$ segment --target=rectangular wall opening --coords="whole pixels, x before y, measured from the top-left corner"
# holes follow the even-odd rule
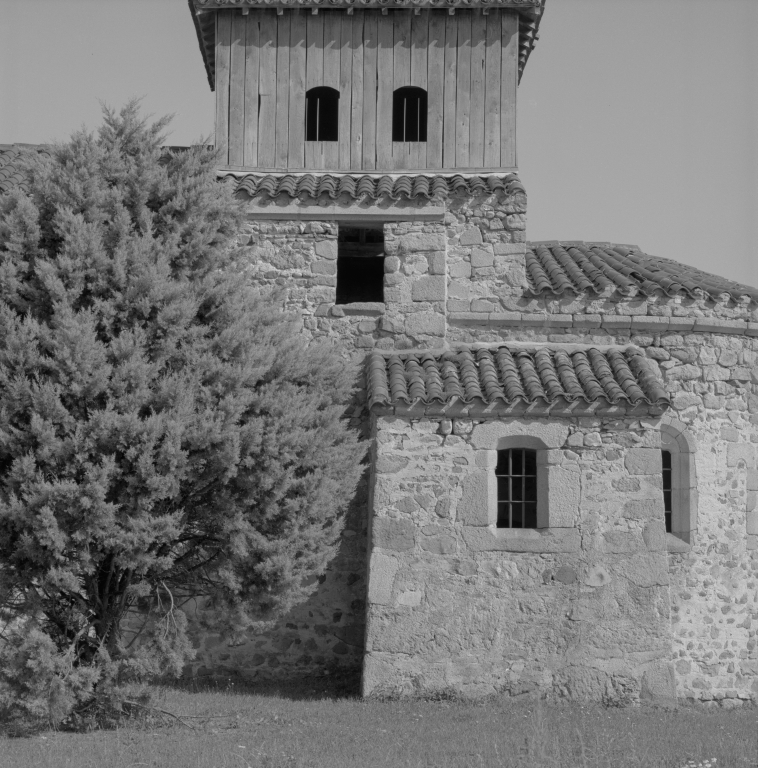
[[[384,264],[384,238],[383,225],[372,227],[339,227],[338,244],[336,304],[346,304],[360,302],[383,302]]]

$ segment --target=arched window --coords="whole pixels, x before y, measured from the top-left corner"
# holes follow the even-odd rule
[[[406,142],[427,141],[427,92],[419,87],[406,86],[395,90],[393,96],[393,141]]]
[[[662,419],[661,428],[661,459],[666,531],[691,545],[697,526],[697,484],[695,468],[696,443],[684,423],[667,416]]]
[[[497,480],[497,528],[537,528],[537,450],[523,448],[510,448],[497,451],[497,463],[495,473]]]
[[[325,86],[319,86],[306,91],[306,141],[338,141],[339,93],[336,89]]]

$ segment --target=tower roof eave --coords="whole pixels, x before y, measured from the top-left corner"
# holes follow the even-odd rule
[[[246,8],[287,8],[349,9],[353,8],[364,9],[386,8],[395,9],[426,8],[431,9],[448,9],[501,8],[518,12],[520,17],[519,34],[519,80],[538,37],[538,29],[546,0],[188,0],[211,90],[215,90],[215,12],[219,10]]]

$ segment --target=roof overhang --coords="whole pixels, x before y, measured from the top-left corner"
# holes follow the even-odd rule
[[[517,11],[520,17],[519,34],[519,79],[538,37],[538,29],[546,0],[188,0],[193,19],[211,90],[215,90],[215,17],[217,11],[237,9],[246,14],[251,9],[276,9],[279,13],[286,9],[311,9],[313,13],[323,10],[343,10],[350,14],[356,9],[379,9],[383,11],[408,9],[447,10],[452,14],[457,10],[482,9],[483,13],[495,8]]]

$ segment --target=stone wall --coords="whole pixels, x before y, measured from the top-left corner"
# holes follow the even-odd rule
[[[675,695],[669,620],[669,579],[661,492],[658,420],[621,417],[553,417],[549,419],[441,420],[378,417],[376,424],[377,461],[374,481],[368,621],[363,693],[429,693],[454,689],[469,695],[534,692],[619,703]],[[541,444],[549,496],[549,527],[541,530],[495,529],[494,500],[486,489],[486,477],[494,472],[495,450],[527,436]]]

